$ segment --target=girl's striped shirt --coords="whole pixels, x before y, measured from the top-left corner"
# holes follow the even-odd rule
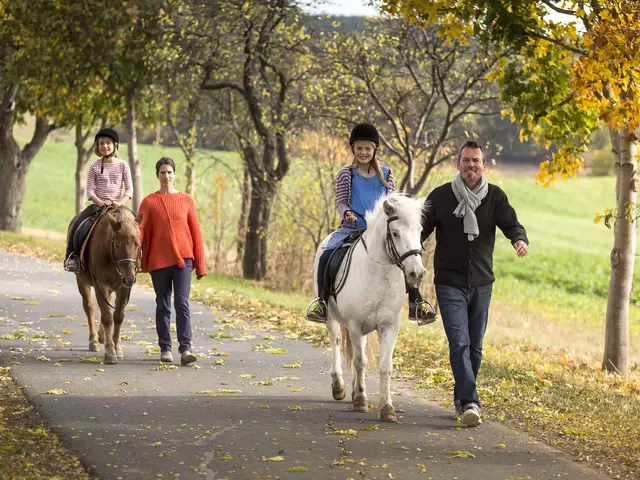
[[[112,163],[102,162],[102,160],[95,161],[89,168],[87,178],[87,198],[90,199],[94,196],[101,200],[119,201],[123,195],[133,197],[133,190],[132,179],[129,165],[125,162],[116,158]]]

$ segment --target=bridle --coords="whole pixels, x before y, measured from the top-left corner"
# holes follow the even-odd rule
[[[399,219],[399,216],[395,215],[387,218],[386,237],[386,249],[387,253],[392,260],[394,265],[401,269],[404,274],[405,272],[404,265],[401,263],[408,257],[415,255],[421,256],[422,254],[420,249],[413,249],[408,251],[401,255],[398,252],[394,242],[390,227],[391,222]],[[366,253],[368,254],[368,248],[362,235],[364,231],[357,226],[357,222],[355,223],[360,234],[360,238]],[[351,212],[366,222],[365,217],[359,213],[353,210],[348,210]]]
[[[119,267],[124,264],[132,264],[135,266],[134,281],[131,287],[123,285],[122,286],[127,289],[127,298],[123,308],[127,306],[129,302],[131,293],[131,289],[136,280],[136,276],[139,270],[139,266],[141,261],[142,253],[141,246],[137,250],[137,254],[136,259],[128,258],[117,260],[116,261],[114,253],[115,247],[115,239],[116,235],[113,231],[110,247],[110,253],[111,259],[115,266],[115,269],[121,279],[122,279],[122,274]],[[112,305],[106,297],[100,290],[93,271],[91,273],[94,283],[94,288],[100,295],[107,304],[110,307],[115,310],[115,306]]]
[[[135,268],[134,277],[134,284],[135,282],[135,277],[139,270],[139,264],[140,266],[142,252],[140,246],[137,250],[137,255],[135,259],[131,258],[127,258],[121,259],[116,261],[114,256],[115,246],[115,231],[112,237],[110,252],[111,258],[115,265],[115,269],[119,276],[122,277],[122,274],[119,269],[120,265],[128,264],[132,264]],[[124,287],[127,288],[132,288],[130,287]]]
[[[394,243],[390,228],[390,223],[400,218],[396,215],[387,218],[387,227],[386,242],[387,252],[392,259],[399,268],[405,273],[404,267],[402,263],[405,259],[411,256],[416,255],[421,256],[422,254],[420,249],[413,249],[408,251],[401,255],[398,252]]]

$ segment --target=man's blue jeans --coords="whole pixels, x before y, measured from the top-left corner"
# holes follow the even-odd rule
[[[489,306],[492,292],[492,284],[484,286],[474,287],[461,287],[449,285],[435,285],[436,293],[444,327],[449,342],[450,360],[455,383],[454,392],[454,402],[463,406],[472,402],[480,405],[478,394],[476,388],[476,379],[481,365],[483,338],[487,327]]]

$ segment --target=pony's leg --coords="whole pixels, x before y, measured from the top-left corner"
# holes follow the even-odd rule
[[[96,352],[99,350],[98,345],[98,334],[97,336],[94,315],[94,311],[93,302],[91,296],[91,287],[80,280],[79,276],[76,275],[76,279],[78,290],[81,295],[83,303],[83,308],[86,315],[89,328],[89,351]]]
[[[368,360],[366,354],[366,336],[358,332],[350,331],[350,337],[354,355],[353,362],[353,389],[352,393],[353,405],[353,411],[358,412],[368,412],[367,399],[365,385],[365,372]]]
[[[381,421],[390,422],[398,421],[395,414],[395,409],[392,404],[390,389],[390,382],[393,370],[393,362],[392,358],[398,334],[400,321],[399,323],[399,317],[396,323],[386,326],[380,333],[380,355],[379,362],[380,384],[380,397],[379,401],[380,409],[379,415]]]
[[[342,339],[340,327],[337,321],[329,316],[326,325],[329,333],[329,337],[332,350],[332,362],[330,370],[332,381],[332,395],[335,400],[341,400],[345,398],[346,392],[346,386],[343,379],[343,374],[341,364],[340,344]]]
[[[120,288],[116,293],[116,298],[115,309],[113,315],[114,328],[113,329],[113,340],[117,358],[119,360],[125,359],[124,358],[123,352],[120,340],[120,334],[121,326],[123,322],[125,313],[125,304],[128,298],[128,293],[126,289]]]
[[[117,357],[113,340],[113,317],[109,306],[99,293],[97,299],[101,312],[101,327],[104,332],[104,343],[105,347],[104,364],[117,364]],[[103,292],[107,299],[112,295],[107,289]]]

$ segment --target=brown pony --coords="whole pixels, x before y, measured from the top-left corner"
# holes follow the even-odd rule
[[[120,341],[120,330],[124,317],[124,309],[129,300],[131,289],[135,282],[141,257],[140,228],[143,218],[143,213],[136,217],[127,207],[121,206],[101,216],[96,225],[86,248],[84,270],[76,275],[77,285],[83,300],[83,307],[87,317],[89,328],[89,351],[98,351],[98,342],[105,344],[104,364],[115,364],[124,357]],[[96,296],[101,314],[101,323],[98,336],[95,328],[93,303],[91,297],[91,286],[96,290]],[[111,306],[110,299],[115,291],[115,304]]]

